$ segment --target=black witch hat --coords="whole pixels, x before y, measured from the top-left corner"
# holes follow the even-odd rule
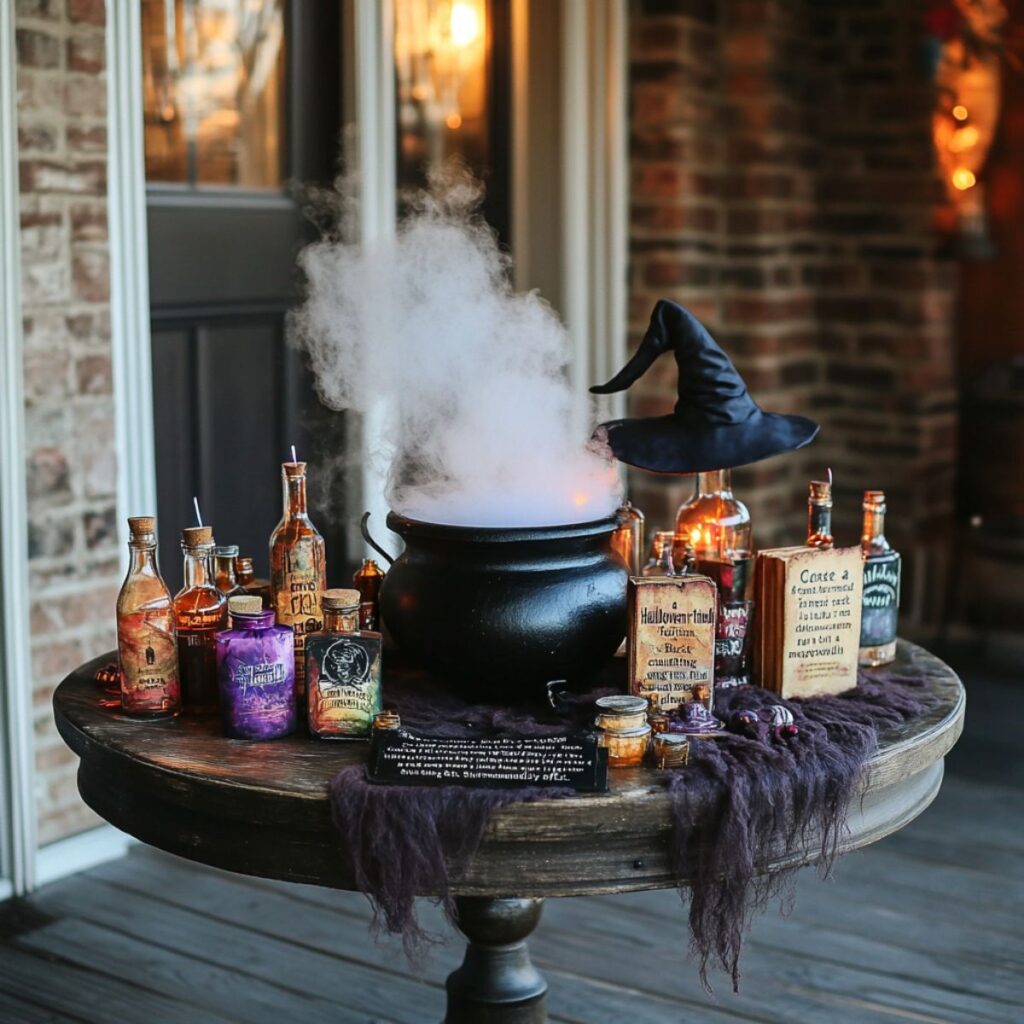
[[[819,425],[802,416],[764,413],[752,398],[732,362],[693,314],[671,301],[659,300],[653,311],[650,324],[635,354],[610,382],[590,388],[593,394],[620,392],[636,381],[662,353],[673,350],[678,368],[678,400],[673,414],[659,417],[618,419],[603,424],[611,451],[621,462],[660,473],[693,473],[741,466],[807,445],[819,433]]]

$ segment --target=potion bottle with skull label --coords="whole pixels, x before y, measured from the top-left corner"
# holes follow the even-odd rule
[[[323,629],[306,637],[305,658],[308,725],[311,735],[327,739],[364,739],[369,737],[375,715],[382,710],[381,659],[382,638],[380,633],[358,629],[361,594],[355,590],[326,590],[322,596]]]

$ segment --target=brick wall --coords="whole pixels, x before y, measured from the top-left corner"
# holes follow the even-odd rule
[[[73,666],[113,646],[113,608],[120,582],[116,529],[114,432],[109,323],[106,200],[106,86],[104,72],[104,6],[102,0],[17,0],[16,23],[24,336],[30,588],[39,839],[44,843],[94,825],[98,819],[79,801],[74,779],[77,762],[53,727],[50,703],[53,687]]]
[[[770,410],[807,413],[822,422],[822,437],[809,448],[735,473],[736,492],[751,506],[758,546],[803,540],[806,481],[831,466],[836,478],[835,528],[841,542],[857,543],[862,489],[883,487],[890,496],[891,537],[909,558],[905,620],[935,618],[953,505],[956,426],[953,345],[954,267],[938,259],[931,218],[942,195],[934,173],[929,135],[932,95],[921,57],[920,7],[900,0],[839,0],[826,6],[805,0],[633,0],[631,32],[631,332],[637,341],[656,298],[671,297],[695,311],[731,355],[760,403]],[[655,525],[670,525],[674,510],[693,483],[635,473],[630,488]],[[668,412],[674,400],[674,365],[666,359],[631,399],[633,414]]]

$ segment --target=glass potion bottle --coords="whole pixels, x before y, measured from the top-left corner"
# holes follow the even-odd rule
[[[374,631],[379,630],[379,593],[385,574],[374,559],[364,559],[361,568],[354,574],[353,581],[354,588],[359,591],[361,598],[359,617],[359,629]]]
[[[184,528],[182,544],[184,559],[184,586],[174,598],[174,608],[177,621],[179,664],[184,710],[194,714],[215,714],[218,708],[218,691],[216,661],[216,633],[225,628],[228,614],[227,599],[215,586],[212,562],[214,543],[211,526]]]
[[[270,556],[272,601],[278,624],[292,628],[295,645],[296,687],[300,700],[305,691],[304,674],[305,636],[321,629],[320,598],[326,587],[325,542],[307,515],[306,462],[287,462],[282,465],[284,515],[270,538]]]
[[[731,484],[731,469],[698,473],[693,496],[679,508],[676,519],[675,542],[677,548],[690,550],[699,573],[701,561],[736,561],[750,556],[752,532],[750,515],[745,505],[733,496]]]
[[[358,629],[361,594],[356,590],[326,590],[323,595],[323,630],[308,637],[305,655],[307,679],[307,713],[310,733],[316,737],[335,739],[360,739],[369,735],[375,716],[382,710],[381,659],[382,639],[380,633]]]
[[[235,561],[238,555],[239,549],[237,545],[219,545],[215,547],[214,556],[215,583],[218,589],[229,598],[236,594],[243,593],[236,576]]]
[[[886,507],[885,493],[881,491],[866,491],[863,500],[863,526],[861,544],[864,569],[859,665],[872,667],[887,664],[895,659],[901,572],[901,555],[892,549],[884,534]]]
[[[237,556],[235,560],[235,566],[236,578],[239,585],[246,594],[254,594],[260,597],[264,608],[272,608],[271,590],[269,580],[256,578],[252,556]]]
[[[127,715],[152,718],[174,716],[181,712],[181,698],[175,616],[171,595],[159,571],[156,552],[157,542],[154,516],[128,518],[130,565],[119,595],[116,608],[121,710]]]
[[[221,718],[226,736],[257,741],[273,739],[293,732],[297,724],[293,633],[289,628],[276,625],[274,611],[264,608],[258,595],[235,595],[228,600],[232,627],[216,635],[216,650]]]
[[[833,547],[834,543],[832,532],[832,513],[833,503],[831,482],[826,481],[810,481],[808,492],[808,521],[806,546],[827,549]]]

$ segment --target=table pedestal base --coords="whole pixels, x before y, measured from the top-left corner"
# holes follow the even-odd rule
[[[526,939],[540,919],[543,901],[539,899],[501,899],[458,897],[457,902],[460,929],[469,940],[462,966],[447,978],[448,1004],[444,1024],[542,1024],[546,1021],[545,998],[547,984],[530,960]]]

